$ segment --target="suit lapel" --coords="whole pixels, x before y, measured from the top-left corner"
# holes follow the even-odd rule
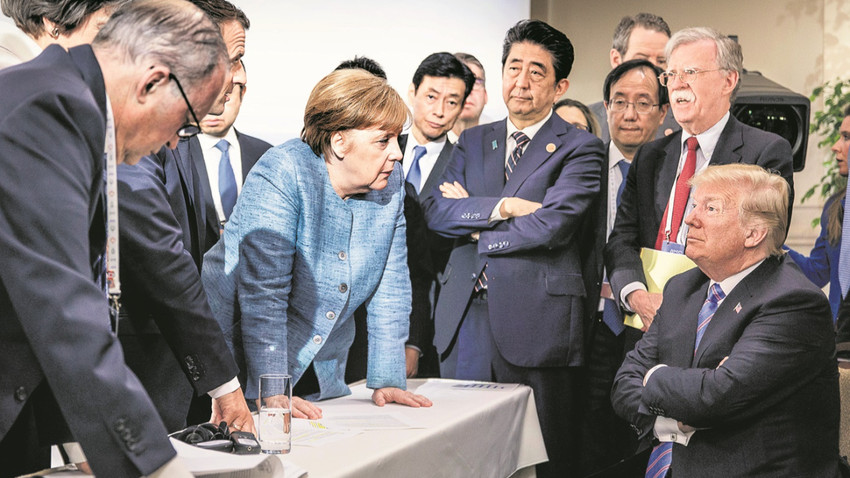
[[[686,296],[680,309],[680,314],[673,318],[677,325],[673,326],[677,329],[670,341],[673,352],[671,365],[682,366],[690,366],[694,359],[694,349],[699,312],[706,298],[709,283],[709,279],[704,274],[700,274],[700,278]]]
[[[447,138],[444,146],[423,186],[419,197],[419,201],[422,202],[427,195],[437,186],[448,164],[453,147],[453,145]]]
[[[741,162],[741,156],[738,151],[743,145],[743,129],[738,121],[731,114],[729,119],[718,139],[718,141],[710,161],[710,165],[721,164],[732,164]]]
[[[481,176],[484,178],[485,194],[495,196],[501,193],[505,185],[505,166],[507,129],[506,124],[507,119],[491,124],[489,130],[483,134],[483,156]]]
[[[566,122],[555,120],[556,116],[553,114],[540,129],[528,145],[521,158],[517,163],[516,167],[505,185],[503,197],[514,196],[521,185],[538,167],[549,159],[563,144],[560,136],[566,133]]]
[[[197,184],[196,188],[197,192],[197,196],[202,203],[198,205],[198,211],[202,211],[202,219],[201,223],[206,229],[206,234],[211,234],[211,237],[218,237],[220,226],[214,200],[212,196],[212,191],[203,151],[197,138],[192,138],[189,143],[189,154],[190,160],[194,165],[197,176],[195,180]],[[244,175],[244,159],[245,155],[243,149],[243,173]]]
[[[242,172],[242,176],[241,180],[243,184],[254,162],[251,157],[253,152],[250,149],[250,145],[243,141],[242,135],[238,131],[234,129],[235,134],[240,146],[241,158]],[[211,200],[211,194],[209,198]],[[210,176],[206,176],[207,178]]]

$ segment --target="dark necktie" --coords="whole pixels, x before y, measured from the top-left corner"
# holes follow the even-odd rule
[[[230,163],[229,150],[229,144],[227,140],[222,139],[214,146],[222,152],[218,170],[219,176],[218,180],[220,197],[225,221],[229,218],[237,199],[237,186],[233,169]]]
[[[406,179],[406,181],[412,184],[418,194],[420,192],[421,172],[419,161],[426,154],[427,150],[424,146],[416,145],[413,149],[414,154]]]
[[[516,131],[511,136],[516,142],[516,146],[510,155],[506,164],[505,174],[506,182],[510,178],[523,154],[525,145],[531,141],[526,134],[521,131]]]
[[[667,238],[665,233],[669,207],[669,203],[663,215],[656,242],[656,249],[661,250],[664,239],[672,242],[676,242],[690,193],[690,186],[688,182],[694,174],[696,166],[696,152],[699,146],[697,138],[693,136],[686,140],[687,152],[686,159],[681,172],[675,185],[673,213],[670,236]]]
[[[603,309],[603,321],[609,328],[615,336],[619,336],[626,328],[620,316],[620,313],[614,300],[609,299],[605,299]],[[616,198],[616,206],[619,207],[621,200],[622,193],[626,183],[626,178],[631,164],[623,158],[617,164],[622,176],[622,180],[618,188]]]
[[[694,351],[695,355],[706,329],[717,309],[720,301],[725,298],[725,294],[719,284],[715,283],[710,287],[708,295],[698,315],[698,323]],[[655,447],[651,453],[646,474],[646,478],[660,478],[665,476],[672,463],[672,450],[673,442],[663,442]]]

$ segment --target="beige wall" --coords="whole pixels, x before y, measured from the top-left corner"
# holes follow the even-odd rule
[[[645,0],[638,2],[599,0],[592,2],[581,0],[531,0],[531,15],[549,23],[565,32],[575,45],[576,57],[568,96],[587,103],[600,101],[603,79],[610,69],[608,57],[614,28],[622,16],[644,11],[662,15],[673,31],[690,26],[711,26],[724,33],[738,35],[743,51],[745,69],[761,72],[766,77],[794,91],[808,96],[814,88],[825,80],[837,77],[850,78],[850,3],[845,0],[715,0],[708,2],[682,2],[670,0]],[[822,203],[821,199],[812,199],[803,204],[796,203],[789,244],[807,250],[818,233],[809,226],[811,220],[820,214]],[[814,146],[820,138],[811,137],[806,170],[795,175],[795,188],[799,197],[823,174],[821,163],[825,155]]]

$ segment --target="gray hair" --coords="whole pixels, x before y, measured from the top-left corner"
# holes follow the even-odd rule
[[[190,3],[180,0],[135,0],[117,11],[100,31],[92,43],[93,48],[113,51],[130,63],[149,61],[162,64],[169,68],[187,90],[205,81],[215,70],[228,64],[229,58],[219,29],[205,13]]]
[[[671,31],[668,25],[662,17],[649,13],[639,13],[634,16],[626,16],[622,18],[615,30],[612,44],[612,48],[618,51],[622,56],[626,56],[631,33],[635,27],[640,27],[647,30],[663,33],[670,37]]]
[[[674,50],[680,46],[697,42],[703,40],[710,40],[714,42],[717,50],[716,63],[719,68],[729,71],[736,71],[740,75],[743,69],[743,59],[741,47],[738,43],[727,36],[710,27],[694,27],[681,30],[675,33],[668,42],[666,46],[665,53],[668,59]]]
[[[3,14],[11,18],[19,29],[28,35],[36,38],[45,32],[43,19],[47,19],[55,24],[60,33],[67,33],[72,31],[85,21],[88,16],[104,8],[117,8],[131,0],[0,0],[0,8]]]

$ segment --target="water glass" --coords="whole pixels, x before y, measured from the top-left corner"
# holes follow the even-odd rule
[[[291,414],[292,386],[292,376],[285,374],[262,374],[259,380],[259,392],[260,398],[258,436],[258,440],[264,453],[275,454],[286,454],[291,450]]]

